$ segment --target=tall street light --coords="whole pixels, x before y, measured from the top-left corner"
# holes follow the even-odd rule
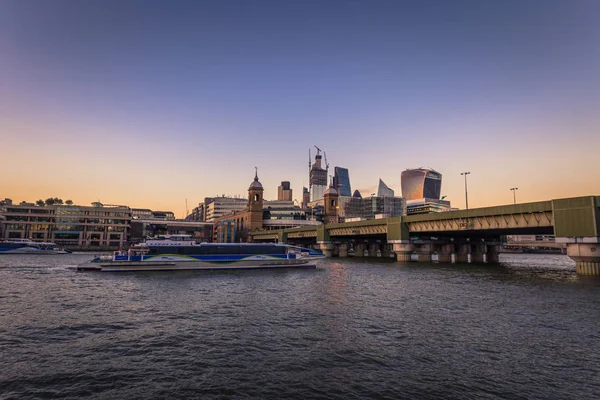
[[[516,187],[512,188],[509,190],[513,191],[514,204],[516,204],[516,191],[519,189]]]
[[[466,207],[467,212],[468,210],[468,199],[467,182],[467,175],[471,174],[469,173],[471,172],[462,172],[461,175],[464,175],[465,181],[465,193]]]

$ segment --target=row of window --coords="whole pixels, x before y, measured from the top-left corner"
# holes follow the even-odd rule
[[[216,245],[186,246],[177,247],[169,246],[154,246],[150,248],[150,254],[175,254],[198,255],[277,255],[286,254],[286,249],[284,246],[270,245],[232,245],[222,246]]]

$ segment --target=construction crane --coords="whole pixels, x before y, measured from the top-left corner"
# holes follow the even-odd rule
[[[321,150],[318,146],[314,145],[314,146],[317,150],[317,156],[319,156],[321,151]]]
[[[324,160],[326,168],[326,170],[327,172],[329,168],[329,164],[327,160],[326,153],[327,152],[323,151],[324,156]]]

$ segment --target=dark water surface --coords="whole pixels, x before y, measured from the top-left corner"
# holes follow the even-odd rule
[[[92,256],[78,254],[53,256],[0,256],[0,398],[280,398],[409,398],[600,399],[600,278],[576,276],[574,265],[565,255],[504,255],[500,266],[406,264],[352,259],[327,259],[318,270],[146,273],[77,273],[71,268]]]

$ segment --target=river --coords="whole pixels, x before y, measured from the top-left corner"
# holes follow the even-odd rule
[[[327,259],[315,270],[125,273],[81,273],[72,268],[91,257],[88,253],[52,256],[2,255],[0,261],[0,399],[27,398],[120,399],[139,398],[211,398],[360,399],[364,398],[515,399],[600,399],[600,278],[576,276],[574,262],[562,255],[502,255],[500,265],[400,264],[389,260]]]

